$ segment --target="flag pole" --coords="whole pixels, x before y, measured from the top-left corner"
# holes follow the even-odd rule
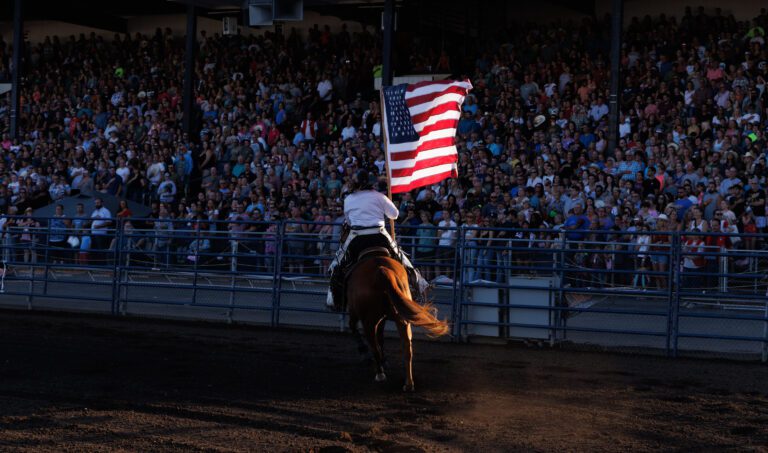
[[[384,96],[383,92],[384,88],[383,84],[380,93],[380,111],[381,131],[384,145],[385,163],[385,169],[387,180],[387,195],[390,200],[392,200],[391,182],[391,173],[390,156],[388,152],[388,139],[385,112]],[[395,228],[394,219],[389,219],[389,224],[392,240],[395,241]]]

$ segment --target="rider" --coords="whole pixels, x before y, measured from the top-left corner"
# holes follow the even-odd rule
[[[355,177],[355,190],[346,197],[344,201],[345,221],[350,230],[346,239],[340,247],[328,270],[330,277],[330,287],[328,291],[326,304],[330,308],[341,309],[344,288],[344,278],[347,266],[356,262],[360,253],[367,248],[379,246],[388,249],[392,257],[400,261],[408,272],[410,281],[416,282],[418,296],[423,297],[428,284],[413,267],[408,259],[388,233],[385,224],[385,220],[398,218],[399,210],[388,197],[373,189],[367,170],[360,170]]]

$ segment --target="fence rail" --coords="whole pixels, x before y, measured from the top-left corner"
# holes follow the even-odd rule
[[[435,284],[434,300],[441,316],[451,321],[456,341],[477,336],[597,345],[603,347],[659,350],[671,356],[702,353],[768,359],[768,251],[764,250],[768,236],[748,234],[608,231],[520,230],[468,227],[446,228],[409,226],[398,229],[398,241],[424,275]],[[341,225],[298,221],[252,222],[152,219],[120,219],[109,228],[91,229],[86,220],[39,219],[37,223],[17,218],[4,218],[1,248],[0,306],[96,311],[117,315],[132,314],[213,318],[233,322],[344,328],[345,316],[324,311],[327,277],[324,272],[337,250]]]

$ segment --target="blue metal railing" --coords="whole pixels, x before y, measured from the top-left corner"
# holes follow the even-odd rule
[[[693,251],[691,233],[650,233],[665,240],[648,244],[637,239],[645,232],[530,230],[468,227],[442,228],[455,231],[453,243],[440,245],[440,236],[418,234],[438,227],[407,226],[410,235],[397,235],[409,248],[415,265],[436,284],[435,305],[452,324],[452,337],[458,341],[482,333],[509,339],[533,333],[551,342],[564,341],[660,349],[672,357],[691,349],[720,353],[749,353],[768,360],[768,282],[765,277],[768,266],[768,252],[715,246],[717,237],[736,237],[725,233],[696,233],[706,244]],[[223,310],[230,323],[243,312],[264,313],[259,320],[273,326],[301,324],[344,325],[345,316],[325,311],[326,270],[338,243],[339,225],[300,221],[260,222],[155,219],[155,227],[144,219],[120,219],[98,239],[86,228],[53,229],[49,219],[41,219],[39,227],[17,226],[19,222],[7,221],[2,231],[2,304],[65,309],[96,309],[119,316],[141,306],[167,306],[171,314],[185,307]],[[768,236],[743,234],[740,243],[753,236],[758,243],[767,243]],[[467,237],[472,231],[493,233],[494,238]],[[333,226],[333,234],[321,236],[316,231],[322,226]],[[73,244],[61,247],[62,233]],[[585,236],[580,240],[571,239],[574,233]]]

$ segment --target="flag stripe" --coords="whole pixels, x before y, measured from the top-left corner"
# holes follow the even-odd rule
[[[449,139],[450,141],[440,142],[445,144],[439,146],[448,146],[454,143],[454,130],[445,128],[433,131],[419,139],[417,142],[412,142],[408,144],[402,144],[392,145],[392,148],[389,152],[392,159],[402,159],[399,155],[405,152],[412,152],[420,150],[426,143],[437,140]],[[430,148],[422,148],[425,149],[432,149]],[[405,145],[411,145],[409,146],[403,146]]]
[[[398,185],[409,184],[409,180],[413,180],[420,179],[434,175],[449,172],[457,167],[455,163],[450,164],[446,164],[435,167],[422,169],[416,171],[409,177],[402,177],[392,178],[393,186]]]
[[[439,139],[426,142],[417,149],[390,155],[390,159],[392,164],[398,163],[398,165],[403,165],[402,162],[410,161],[417,158],[419,154],[432,151],[438,149],[448,149],[455,153],[454,139],[451,137],[447,138]],[[392,168],[398,168],[397,166]]]
[[[449,103],[455,103],[462,102],[465,96],[461,94],[451,93],[446,93],[438,96],[430,102],[416,104],[412,106],[407,104],[412,115],[416,115],[428,111],[436,105],[440,106]],[[453,105],[459,105],[458,103]]]
[[[412,116],[412,120],[414,124],[422,123],[430,118],[431,116],[453,110],[460,110],[460,105],[455,102],[448,102],[440,105],[433,106],[429,109]]]
[[[440,81],[423,81],[412,84],[408,86],[407,92],[413,92],[421,88],[431,88],[433,87],[440,88],[444,85],[451,85],[455,84],[457,85],[461,83],[466,83],[464,82],[457,82],[450,80],[442,80]]]
[[[426,130],[426,132],[423,131],[432,125],[436,126],[440,123],[443,124],[439,127],[450,127],[455,130],[458,125],[458,121],[461,115],[459,111],[450,111],[444,113],[432,116],[428,120],[418,124],[414,124],[414,128],[417,133],[427,133],[431,130]],[[448,123],[441,123],[447,120],[453,120],[453,125],[448,125]]]
[[[417,171],[442,165],[455,163],[455,156],[440,156],[429,159],[419,160],[411,167],[407,169],[392,169],[392,176],[395,177],[411,176]]]
[[[431,158],[439,156],[455,156],[455,151],[453,146],[446,146],[444,147],[439,147],[428,150],[421,151],[416,155],[410,158],[401,160],[394,160],[390,162],[391,169],[400,169],[412,167],[417,161]]]
[[[436,183],[448,178],[454,178],[458,177],[458,173],[455,167],[450,167],[446,170],[445,170],[431,174],[425,175],[417,179],[409,178],[411,183],[399,182],[396,186],[393,182],[392,189],[392,193],[398,193],[407,192],[413,189]],[[402,177],[397,179],[403,179]]]
[[[463,99],[466,93],[464,88],[456,86],[451,86],[444,90],[429,93],[417,96],[410,97],[406,94],[406,103],[409,107],[413,107],[422,104],[435,101],[435,102],[439,102],[438,98],[451,94],[459,95],[459,99]]]

